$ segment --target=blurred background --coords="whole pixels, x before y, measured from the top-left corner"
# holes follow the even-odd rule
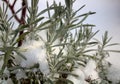
[[[96,38],[101,39],[102,36],[105,31],[108,31],[109,32],[109,36],[112,36],[113,38],[111,42],[111,43],[113,42],[120,43],[120,3],[119,5],[120,1],[120,0],[76,0],[76,2],[74,4],[74,9],[76,9],[76,10],[80,7],[84,5],[87,5],[79,12],[80,14],[85,13],[90,11],[95,12],[97,13],[93,15],[88,17],[85,22],[86,23],[94,24],[97,26],[93,29],[96,31],[96,30],[100,30],[100,31],[96,36]],[[111,79],[115,81],[120,80],[120,54],[116,53],[110,53],[110,57],[107,59],[110,63],[111,61],[112,66],[109,70],[109,74],[107,75],[109,75]],[[39,10],[41,10],[45,8],[46,8],[46,1],[48,1],[51,5],[54,0],[40,0],[39,3]],[[16,7],[17,10],[20,6],[21,8],[21,0],[18,0]],[[55,0],[57,3],[62,2],[62,4],[64,4],[64,0]],[[120,50],[120,46],[115,46],[117,47],[113,47],[110,49],[115,49]],[[11,13],[12,12],[8,11],[9,15],[11,15]],[[10,2],[15,1],[13,0],[9,0]],[[1,4],[1,0],[0,1],[0,6]],[[29,2],[30,4],[30,0],[28,0]]]

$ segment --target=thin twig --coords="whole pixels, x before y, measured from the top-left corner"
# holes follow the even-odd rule
[[[21,20],[20,24],[25,24],[26,9],[27,5],[26,0],[22,0],[22,6],[23,8],[21,14]],[[23,40],[20,40],[18,43],[18,46],[19,48],[22,44]],[[23,34],[24,32],[25,31],[20,31],[19,36]]]
[[[12,7],[14,7],[17,0],[14,0],[13,5],[12,3]]]
[[[24,25],[25,23],[25,18],[26,14],[27,4],[26,0],[22,0],[22,6],[21,9],[22,7],[21,14],[21,18],[18,17],[14,9],[14,7],[16,3],[17,0],[14,0],[13,4],[11,5],[9,1],[7,0],[3,0],[9,7],[11,11],[14,16],[14,17],[19,24],[20,25]],[[18,47],[20,47],[22,44],[23,40],[20,40],[18,43]],[[24,32],[25,31],[20,31],[19,36],[21,36]]]
[[[14,16],[14,17],[18,22],[19,24],[21,22],[17,15],[15,13],[14,6],[12,6],[8,0],[3,0],[9,7],[11,11]]]

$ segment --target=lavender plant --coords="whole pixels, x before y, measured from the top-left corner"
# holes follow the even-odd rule
[[[43,11],[38,11],[38,4],[39,0],[31,0],[30,8],[27,0],[22,0],[22,7],[16,11],[14,8],[17,1],[18,0],[14,0],[12,4],[7,0],[3,0],[3,4],[0,7],[0,33],[1,31],[0,40],[0,83],[3,84],[6,82],[8,84],[8,82],[12,84],[109,84],[113,82],[107,79],[107,70],[110,66],[110,63],[105,60],[109,55],[109,52],[120,52],[120,51],[116,50],[108,50],[110,46],[119,45],[116,43],[111,44],[109,43],[112,38],[108,38],[108,34],[107,30],[102,37],[102,41],[95,39],[95,35],[100,31],[92,32],[95,25],[91,24],[85,24],[84,22],[88,16],[95,14],[95,12],[90,12],[82,14],[76,14],[80,11],[85,7],[85,5],[81,6],[78,10],[73,10],[73,7],[75,0],[65,0],[65,5],[60,5],[62,3],[56,4],[55,0],[51,6],[47,1],[47,8],[42,10]],[[17,21],[19,25],[15,28],[14,23],[12,20],[13,18]],[[11,10],[12,16],[8,18],[7,10]],[[17,14],[20,12],[22,16],[19,18]],[[44,16],[45,13],[48,13],[48,16]]]

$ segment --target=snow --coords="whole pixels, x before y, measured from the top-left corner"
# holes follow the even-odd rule
[[[16,76],[17,80],[20,80],[22,78],[26,78],[26,74],[23,72],[25,71],[23,71],[19,69],[20,70],[17,70]]]
[[[109,68],[108,72],[108,76],[107,74],[109,81],[110,79],[113,83],[111,84],[115,84],[119,82],[120,80],[120,75],[119,71],[120,71],[119,67],[118,67],[114,65],[113,65]]]
[[[90,76],[91,80],[92,80],[100,78],[99,77],[98,72],[96,70],[97,65],[96,64],[94,60],[89,60],[89,61],[86,66],[84,70],[86,77],[87,78],[89,78]]]
[[[71,80],[74,84],[88,84],[85,80],[85,76],[84,71],[83,71],[79,68],[75,68],[72,72],[72,74],[74,74],[78,76],[79,77],[77,77],[70,75],[69,75],[67,79]]]
[[[49,66],[48,65],[46,52],[45,45],[41,40],[39,41],[32,40],[28,41],[21,46],[21,49],[26,49],[26,51],[24,52],[20,52],[28,59],[26,60],[22,59],[20,65],[23,67],[27,67],[28,68],[32,66],[33,66],[38,63],[40,67],[39,67],[42,73],[43,71],[43,74],[48,74],[49,72]]]
[[[97,68],[96,62],[93,60],[89,60],[85,68],[82,68],[78,66],[78,68],[74,68],[72,72],[72,74],[78,75],[78,77],[77,77],[70,75],[68,77],[69,81],[70,80],[75,84],[90,84],[84,80],[90,78],[92,80],[99,79],[99,76],[97,71],[96,70],[96,66]],[[99,81],[100,83],[100,80]]]
[[[12,80],[10,78],[6,81],[5,79],[1,80],[0,78],[0,84],[13,84]]]
[[[0,60],[0,71],[1,69],[3,64],[3,60]]]

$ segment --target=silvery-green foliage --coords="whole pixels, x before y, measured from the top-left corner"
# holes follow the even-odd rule
[[[14,15],[21,11],[24,7],[20,9],[8,19],[7,10],[10,10],[9,9],[8,5],[3,4],[0,8],[0,63],[4,62],[3,63],[0,68],[0,78],[6,80],[11,79],[14,84],[15,84],[19,83],[24,84],[25,81],[28,84],[32,83],[36,84],[40,84],[40,82],[43,84],[78,84],[110,84],[111,82],[107,77],[107,70],[109,66],[110,68],[110,63],[105,60],[105,58],[109,56],[109,52],[118,52],[120,51],[113,50],[109,50],[109,46],[119,45],[117,43],[109,44],[111,38],[108,37],[108,32],[104,32],[106,33],[102,36],[102,41],[95,39],[95,35],[100,31],[97,30],[93,33],[93,29],[95,25],[91,24],[84,24],[84,22],[87,18],[89,16],[96,13],[90,11],[87,13],[79,14],[79,10],[80,11],[86,6],[84,5],[79,8],[80,9],[74,10],[73,11],[73,7],[75,0],[65,0],[65,4],[61,6],[61,3],[57,4],[56,4],[55,0],[51,6],[47,1],[47,8],[42,10],[43,11],[38,11],[38,4],[39,0],[31,0],[31,5],[29,8],[27,5],[27,10],[28,12],[25,19],[25,24],[20,24],[18,27],[14,28],[14,23],[10,20],[16,16]],[[22,40],[23,42],[23,46],[17,46],[17,43],[21,41]],[[24,31],[23,35],[19,35],[20,31]],[[48,16],[42,16],[46,13],[48,13]],[[6,74],[6,69],[8,72],[7,76]],[[88,71],[94,72],[92,74]],[[45,69],[47,69],[47,72],[45,72]],[[19,77],[18,76],[22,75],[23,76]],[[95,74],[96,74],[96,76],[92,76]],[[39,57],[42,56],[44,57]]]

